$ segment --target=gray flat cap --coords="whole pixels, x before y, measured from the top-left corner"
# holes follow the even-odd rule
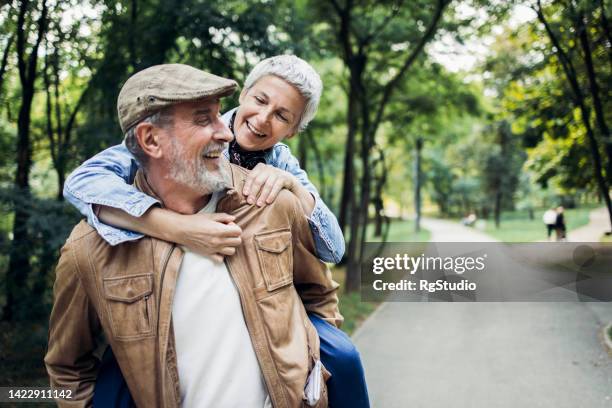
[[[162,64],[145,69],[131,76],[124,84],[119,94],[117,103],[118,115],[121,128],[124,133],[134,125],[162,108],[184,102],[188,102],[213,97],[220,97],[232,94],[238,86],[235,81],[214,75],[184,64]]]

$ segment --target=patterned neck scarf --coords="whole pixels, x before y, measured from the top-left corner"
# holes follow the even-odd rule
[[[229,147],[228,149],[230,162],[247,169],[252,170],[258,163],[262,163],[266,164],[265,156],[273,149],[271,148],[265,150],[251,151],[244,150],[238,143],[235,136],[234,139],[229,143]],[[232,116],[228,126],[234,135],[234,123],[237,110]]]

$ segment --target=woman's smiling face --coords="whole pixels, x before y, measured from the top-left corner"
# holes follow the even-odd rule
[[[279,77],[272,75],[266,75],[259,79],[251,88],[243,90],[239,99],[240,105],[238,109],[234,123],[234,134],[239,145],[245,150],[252,151],[268,149],[283,139],[291,137],[296,134],[301,117],[305,107],[305,99],[295,87]]]

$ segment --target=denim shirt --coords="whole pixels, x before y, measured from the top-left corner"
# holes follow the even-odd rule
[[[112,246],[128,241],[143,238],[143,234],[110,226],[100,221],[93,210],[93,204],[103,205],[120,209],[133,216],[140,217],[152,206],[160,203],[156,199],[141,192],[131,185],[139,165],[123,143],[104,150],[85,162],[70,174],[65,183],[63,193],[65,198],[79,210],[86,217],[89,224],[95,228],[102,238]],[[340,261],[344,253],[345,247],[344,239],[336,217],[322,201],[315,186],[309,181],[307,174],[299,165],[298,161],[292,154],[288,146],[278,142],[265,157],[267,164],[291,173],[315,198],[315,206],[308,220],[313,236],[318,257],[323,261],[336,263]],[[227,124],[235,109],[223,114],[223,119]],[[228,158],[227,147],[223,153]]]

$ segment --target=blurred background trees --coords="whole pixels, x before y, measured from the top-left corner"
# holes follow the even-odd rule
[[[296,2],[278,0],[210,2],[199,0],[28,0],[11,0],[0,7],[0,261],[2,320],[45,319],[50,304],[54,265],[61,245],[80,216],[62,201],[61,193],[66,176],[78,164],[98,151],[123,140],[116,118],[116,99],[121,85],[133,72],[163,62],[181,62],[242,81],[253,65],[262,58],[281,53],[294,53],[310,61],[322,75],[325,88],[318,115],[308,130],[290,142],[293,151],[341,222],[347,241],[347,291],[359,288],[358,271],[364,242],[414,215],[414,154],[418,138],[423,141],[421,191],[423,211],[430,216],[460,218],[472,213],[502,228],[504,211],[525,210],[532,216],[543,207],[560,204],[573,205],[590,200],[609,201],[609,187],[612,180],[612,139],[610,133],[610,80],[612,60],[608,2],[575,0],[543,1],[428,0],[408,1],[301,0]],[[236,104],[237,95],[225,102],[228,109]]]

